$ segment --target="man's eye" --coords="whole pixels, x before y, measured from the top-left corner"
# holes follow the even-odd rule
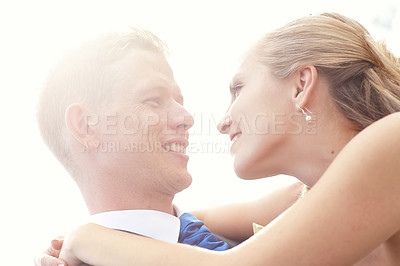
[[[161,103],[161,99],[157,97],[155,98],[151,98],[146,100],[146,102],[152,103],[153,104],[160,105]]]

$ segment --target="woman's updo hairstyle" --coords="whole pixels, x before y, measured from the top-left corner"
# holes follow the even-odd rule
[[[375,42],[365,28],[354,20],[335,13],[325,13],[318,15],[313,15],[296,20],[264,36],[254,47],[254,53],[261,63],[267,66],[277,76],[281,78],[287,77],[303,65],[310,64],[314,65],[319,73],[326,77],[330,83],[330,93],[340,111],[357,126],[357,130],[361,130],[377,120],[392,113],[400,111],[400,60],[388,50],[383,42]]]

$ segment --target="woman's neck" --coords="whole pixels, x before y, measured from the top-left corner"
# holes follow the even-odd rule
[[[318,181],[339,153],[358,132],[354,131],[346,118],[341,121],[335,120],[335,123],[319,123],[323,125],[318,127],[318,132],[314,135],[303,136],[304,139],[298,140],[300,152],[301,155],[296,157],[294,160],[296,162],[291,169],[291,175],[296,177],[305,184],[311,187]],[[307,143],[307,149],[304,149],[304,143]]]

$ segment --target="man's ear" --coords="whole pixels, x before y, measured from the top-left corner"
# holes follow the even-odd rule
[[[95,128],[88,123],[89,113],[86,107],[80,104],[72,104],[68,106],[65,112],[65,119],[67,127],[76,140],[84,146],[89,149],[94,150],[98,148],[100,142],[97,134]]]
[[[296,105],[300,107],[300,108],[304,108],[309,102],[312,96],[315,92],[318,75],[316,68],[312,65],[306,65],[298,69],[295,76],[295,88],[293,94],[293,99]]]

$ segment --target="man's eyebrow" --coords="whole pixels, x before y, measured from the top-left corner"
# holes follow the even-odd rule
[[[159,86],[155,86],[150,89],[148,88],[143,88],[140,92],[140,94],[145,95],[156,93],[169,94],[168,89],[165,87],[161,85]],[[173,96],[176,100],[181,102],[182,103],[184,102],[184,98],[182,94],[180,93],[176,93],[178,94],[174,94]]]
[[[155,90],[158,92],[163,92],[167,89],[165,87],[161,86],[151,86],[151,88],[147,87],[142,88],[140,91],[141,94],[150,94],[154,93],[154,89]]]

